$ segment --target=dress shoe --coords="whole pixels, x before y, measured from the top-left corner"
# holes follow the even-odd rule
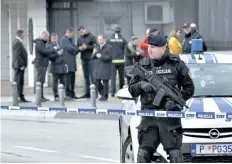
[[[73,99],[77,99],[79,98],[75,95],[71,96]]]
[[[24,98],[20,98],[20,101],[25,103],[30,102],[32,101],[27,100]]]
[[[79,99],[90,98],[90,94],[85,94],[82,96],[78,97]]]
[[[59,97],[54,97],[54,101],[59,101]]]
[[[99,101],[107,101],[107,98],[105,97],[101,97],[100,96]]]
[[[46,102],[50,100],[44,97],[40,100],[43,102]]]
[[[71,96],[67,96],[63,99],[68,100],[72,100],[72,97]]]

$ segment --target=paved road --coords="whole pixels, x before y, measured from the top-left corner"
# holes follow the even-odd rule
[[[119,139],[118,120],[110,119],[70,119],[33,118],[25,117],[15,117],[3,116],[1,122],[1,162],[39,162],[46,163],[44,162],[55,163],[73,162],[92,163],[119,162],[120,154]]]

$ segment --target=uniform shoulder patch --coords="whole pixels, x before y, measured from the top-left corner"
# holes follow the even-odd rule
[[[149,57],[145,57],[139,61],[139,65],[143,66],[147,66],[151,64],[151,61]]]
[[[180,61],[180,56],[178,55],[170,54],[169,56],[170,60],[175,61]]]

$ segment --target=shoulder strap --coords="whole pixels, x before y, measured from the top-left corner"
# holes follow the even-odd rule
[[[169,58],[171,61],[179,62],[181,60],[179,56],[180,55],[171,54],[170,53]]]

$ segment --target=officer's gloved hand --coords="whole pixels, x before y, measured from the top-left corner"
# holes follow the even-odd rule
[[[152,92],[153,91],[153,87],[152,86],[149,82],[145,81],[141,81],[141,89],[145,92]]]
[[[175,103],[169,98],[167,98],[166,101],[165,105],[165,109],[168,111],[172,111],[173,110],[177,107]]]

